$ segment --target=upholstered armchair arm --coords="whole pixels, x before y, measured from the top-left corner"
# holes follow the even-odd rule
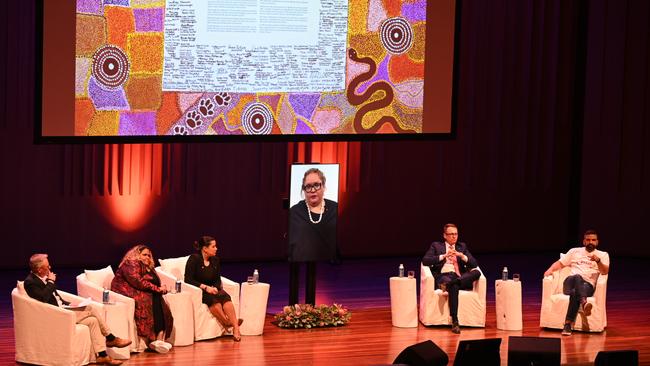
[[[222,275],[221,280],[222,284],[225,291],[232,297],[236,294],[238,297],[239,292],[240,284],[229,279],[223,276]]]
[[[100,303],[103,301],[103,288],[87,279],[85,274],[83,273],[78,275],[76,279],[77,283],[77,291],[80,296],[85,298],[90,297],[94,301]],[[113,291],[109,289],[109,301],[114,302],[120,302],[125,303],[128,307],[133,309],[132,312],[134,311],[134,300],[128,297]]]
[[[161,286],[166,286],[167,290],[171,292],[175,287],[176,279],[176,277],[169,273],[168,273],[161,269],[161,267],[156,267],[155,269],[157,274],[159,277],[161,282]],[[181,293],[182,291],[182,286],[181,288]]]
[[[481,270],[477,266],[477,268],[481,273],[481,275],[477,281],[475,281],[474,285],[474,289],[478,294],[479,298],[484,305],[486,301],[487,284],[487,280]]]
[[[223,276],[222,275],[221,280],[223,288],[231,297],[237,315],[239,316],[239,312],[240,284],[229,279]]]
[[[420,280],[421,290],[427,290],[434,291],[435,287],[435,279],[432,274],[430,267],[425,265],[421,264],[421,269]]]
[[[542,299],[551,298],[549,297],[557,292],[557,291],[561,270],[552,272],[551,276],[546,276],[543,278]]]
[[[549,299],[552,294],[553,296],[554,286],[553,276],[546,276],[543,278],[542,289],[542,299]]]
[[[85,297],[84,297],[69,293],[64,291],[58,290],[57,291],[59,295],[60,295],[62,299],[69,302],[73,305],[75,305],[85,300],[87,298]],[[103,304],[100,302],[95,301],[91,298],[93,306],[100,311],[101,314],[104,314],[103,309]]]
[[[608,275],[600,275],[598,279],[594,293],[595,302],[598,307],[605,308],[606,299],[607,285]]]
[[[86,274],[82,273],[76,277],[77,287],[77,292],[80,296],[85,297],[89,297],[95,301],[101,302],[103,294],[103,288],[96,284],[86,279]]]
[[[36,300],[31,298],[26,295],[20,295],[15,288],[12,293],[15,340],[16,347],[22,348],[22,345],[29,344],[31,349],[38,349],[44,351],[69,349],[75,334],[76,318],[75,314],[71,311]]]
[[[169,291],[175,288],[175,284],[177,279],[175,276],[170,273],[165,271],[159,266],[155,268],[157,273],[161,280],[161,283],[166,285]],[[186,291],[199,294],[199,301],[202,290],[198,288],[183,281],[181,281],[181,293]]]
[[[202,290],[197,287],[182,281],[181,284],[181,292],[187,292],[191,294],[192,302],[195,313],[199,309],[202,303]],[[175,287],[168,287],[171,285],[175,286],[175,283],[177,279],[175,276],[165,271],[160,267],[156,267],[156,271],[161,280],[161,284],[162,283],[167,285],[169,291]]]

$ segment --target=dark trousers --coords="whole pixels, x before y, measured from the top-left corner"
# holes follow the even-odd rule
[[[569,276],[564,280],[563,287],[563,292],[565,295],[569,295],[569,304],[565,320],[572,323],[575,321],[582,299],[586,299],[586,297],[592,296],[594,292],[594,288],[590,283],[586,281],[578,274]]]
[[[453,322],[458,322],[458,302],[459,290],[468,290],[473,288],[473,283],[480,277],[481,273],[477,270],[472,270],[462,273],[460,277],[454,272],[442,273],[435,278],[437,287],[439,288],[441,284],[446,284],[446,290],[448,294],[448,302],[451,316]]]
[[[305,300],[305,304],[315,305],[316,289],[316,262],[304,262],[306,265]],[[291,262],[290,265],[289,294],[289,305],[294,305],[299,303],[299,286],[300,266],[300,262]]]

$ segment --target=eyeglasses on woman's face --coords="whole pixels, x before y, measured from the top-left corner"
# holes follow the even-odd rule
[[[322,183],[318,182],[316,183],[303,185],[302,188],[305,192],[311,193],[319,191],[322,187]]]

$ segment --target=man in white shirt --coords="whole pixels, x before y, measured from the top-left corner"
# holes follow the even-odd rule
[[[570,249],[565,256],[551,265],[544,274],[545,277],[562,268],[570,265],[571,271],[571,275],[566,278],[563,284],[563,293],[570,296],[569,304],[562,333],[562,335],[570,336],[578,311],[582,311],[585,316],[589,316],[591,313],[592,304],[587,302],[587,297],[592,296],[594,292],[599,274],[607,275],[609,270],[609,257],[608,253],[597,249],[598,245],[598,237],[596,231],[592,230],[588,230],[584,233],[583,240],[583,247],[579,247]]]

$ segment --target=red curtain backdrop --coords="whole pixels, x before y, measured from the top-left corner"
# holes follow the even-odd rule
[[[301,143],[266,142],[252,143],[33,145],[34,91],[34,3],[26,0],[0,3],[0,47],[6,51],[0,59],[0,214],[2,248],[9,248],[0,259],[0,268],[22,267],[32,252],[49,252],[56,265],[98,266],[117,262],[127,247],[139,241],[151,244],[157,257],[183,256],[191,251],[191,242],[201,235],[213,235],[220,239],[220,251],[225,260],[285,259],[287,214],[281,202],[287,196],[289,163],[297,160],[342,163],[344,209],[339,223],[341,252],[343,257],[421,255],[431,240],[439,239],[444,222],[457,222],[463,240],[469,242],[475,252],[524,251],[560,251],[579,242],[581,230],[592,226],[601,232],[602,245],[614,255],[650,256],[650,248],[638,237],[645,227],[650,205],[649,59],[650,9],[646,0],[540,1],[502,0],[489,1],[467,0],[462,2],[458,51],[457,136],[429,141],[392,141]]]

